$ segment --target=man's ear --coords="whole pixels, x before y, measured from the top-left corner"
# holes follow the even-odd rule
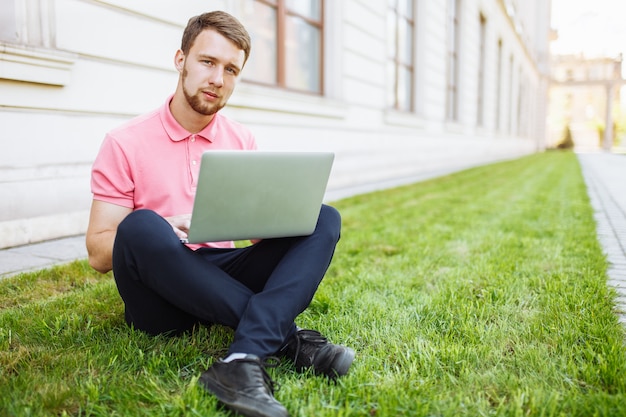
[[[179,49],[176,53],[175,55],[174,62],[176,70],[180,73],[182,73],[184,67],[185,57],[183,51]]]

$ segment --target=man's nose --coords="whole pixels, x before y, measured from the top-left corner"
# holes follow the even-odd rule
[[[217,87],[221,87],[223,84],[224,69],[220,66],[216,66],[211,73],[209,82]]]

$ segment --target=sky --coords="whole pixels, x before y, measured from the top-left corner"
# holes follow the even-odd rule
[[[552,53],[560,54],[581,53],[588,57],[603,56],[615,57],[621,53],[626,57],[626,0],[552,0],[552,28],[558,30],[558,39],[551,44]]]

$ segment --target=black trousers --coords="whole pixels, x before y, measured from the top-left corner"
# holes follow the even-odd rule
[[[266,239],[245,248],[228,249],[202,248],[194,251],[181,243],[166,220],[151,210],[137,210],[128,215],[119,225],[113,249],[113,272],[119,292],[125,304],[126,323],[150,334],[179,333],[189,330],[198,323],[217,323],[236,329],[229,351],[255,354],[262,358],[274,354],[295,331],[295,318],[308,307],[330,263],[340,236],[341,220],[338,210],[323,204],[315,231],[309,236],[272,239]]]

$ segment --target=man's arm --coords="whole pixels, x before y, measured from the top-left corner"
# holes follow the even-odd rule
[[[112,269],[112,251],[118,226],[126,216],[132,212],[132,209],[114,204],[105,202],[98,200],[93,200],[90,215],[89,223],[86,236],[86,243],[90,266],[101,273],[106,273]],[[171,225],[175,234],[181,239],[186,239],[189,227],[191,214],[185,214],[165,218]]]
[[[90,215],[89,223],[86,236],[86,243],[90,266],[102,273],[106,273],[112,269],[112,252],[115,238],[118,226],[125,217],[132,212],[133,209],[97,200],[93,200]]]

